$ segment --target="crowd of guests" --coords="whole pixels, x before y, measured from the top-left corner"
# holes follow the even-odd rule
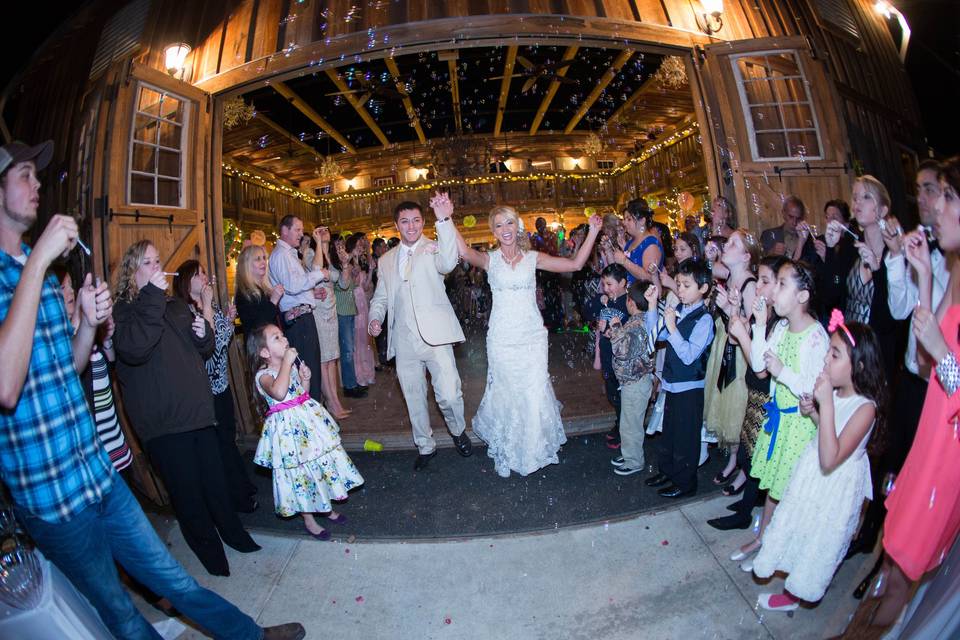
[[[629,202],[621,220],[610,219],[592,264],[600,273],[600,290],[583,310],[597,331],[596,349],[607,397],[619,417],[606,442],[621,454],[612,460],[613,472],[624,477],[650,469],[644,482],[668,499],[695,494],[699,473],[714,442],[729,454],[725,466],[711,480],[728,495],[742,497],[728,507],[732,513],[708,521],[717,530],[751,529],[753,508],[762,507],[756,532],[730,555],[741,569],[765,579],[777,571],[788,574],[784,591],[762,595],[759,605],[773,611],[791,611],[802,601],[820,601],[840,563],[859,553],[872,552],[882,530],[883,557],[854,593],[859,598],[873,586],[847,633],[877,638],[895,622],[909,596],[911,583],[936,570],[953,546],[960,524],[956,389],[960,384],[957,335],[960,307],[954,306],[953,263],[960,246],[960,159],[923,162],[916,176],[919,224],[903,225],[908,216],[903,203],[894,205],[883,183],[868,174],[854,179],[850,205],[838,198],[824,204],[825,232],[818,235],[800,198],[787,195],[782,203],[783,224],[757,236],[737,224],[734,205],[723,198],[713,199],[709,228],[690,218],[668,252],[643,200]],[[657,432],[653,465],[644,460],[643,437]]]
[[[957,435],[960,307],[954,304],[953,264],[960,249],[960,159],[922,163],[916,178],[919,225],[902,225],[908,214],[871,175],[855,179],[849,207],[841,198],[824,203],[824,234],[808,223],[805,204],[793,195],[782,199],[783,224],[759,235],[738,225],[734,203],[715,197],[706,226],[692,216],[674,238],[642,199],[629,202],[621,216],[609,215],[587,265],[569,278],[540,272],[537,283],[544,324],[554,329],[591,323],[590,353],[618,419],[606,438],[614,473],[624,477],[649,470],[644,482],[669,500],[694,494],[712,445],[728,453],[725,465],[711,481],[739,500],[708,524],[722,530],[752,528],[754,507],[762,507],[759,525],[730,558],[759,577],[788,573],[784,591],[762,596],[763,608],[783,612],[822,599],[841,561],[874,549],[882,531],[883,555],[858,592],[874,585],[849,632],[875,638],[898,618],[915,582],[939,567],[960,530],[960,442]],[[0,170],[0,350],[8,371],[0,385],[0,470],[21,523],[45,553],[88,598],[117,638],[153,637],[119,581],[115,560],[153,603],[184,613],[218,638],[302,638],[303,627],[295,623],[262,629],[235,607],[197,584],[168,553],[127,488],[133,451],[120,428],[110,380],[116,376],[124,409],[168,495],[186,542],[210,574],[230,575],[223,543],[243,553],[260,550],[236,514],[258,509],[258,495],[237,449],[228,353],[238,318],[251,379],[265,424],[253,461],[273,471],[273,505],[281,517],[300,515],[310,536],[330,538],[319,517],[338,526],[347,520],[332,505],[365,481],[341,446],[337,422],[351,415],[339,396],[362,399],[386,362],[386,334],[368,337],[369,305],[387,243],[356,233],[343,238],[320,226],[307,235],[296,216],[282,218],[274,251],[250,244],[239,255],[234,302],[223,308],[215,303],[215,285],[195,259],[165,273],[158,248],[145,239],[130,246],[120,260],[113,289],[84,273],[51,266],[78,248],[76,221],[55,215],[31,250],[22,240],[36,220],[40,171],[50,160],[52,145],[2,147]],[[483,271],[456,268],[449,285],[463,314],[481,317],[490,306]],[[538,218],[530,246],[550,255],[576,255],[588,234],[578,226],[562,241]],[[645,460],[644,439],[655,434],[655,461]]]

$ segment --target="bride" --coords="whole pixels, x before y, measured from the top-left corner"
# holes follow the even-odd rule
[[[547,366],[548,336],[536,300],[536,269],[560,273],[577,271],[586,263],[602,224],[602,219],[595,215],[589,221],[589,233],[573,259],[562,258],[530,250],[529,240],[516,210],[505,205],[492,208],[489,217],[490,228],[499,244],[494,251],[480,252],[467,245],[458,231],[458,245],[461,256],[467,263],[487,271],[493,299],[487,337],[488,374],[485,392],[472,423],[474,433],[488,445],[488,456],[494,460],[496,473],[508,478],[511,471],[527,475],[549,464],[559,463],[558,450],[566,441],[560,414],[560,404],[556,399],[550,380]]]

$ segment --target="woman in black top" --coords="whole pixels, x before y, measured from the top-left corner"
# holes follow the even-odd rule
[[[129,247],[121,261],[115,293],[114,317],[116,324],[114,343],[118,358],[117,369],[125,407],[133,425],[168,492],[185,540],[209,572],[214,575],[229,575],[229,567],[220,539],[242,553],[261,549],[246,532],[232,508],[214,427],[215,422],[214,401],[203,361],[214,351],[214,333],[202,316],[195,316],[183,300],[166,296],[167,283],[156,247],[148,241],[142,240]]]
[[[281,327],[283,326],[278,318],[278,304],[284,293],[283,284],[271,285],[267,275],[268,265],[266,252],[263,246],[251,245],[243,249],[238,259],[236,275],[235,304],[243,332],[249,333],[266,324],[274,324]]]

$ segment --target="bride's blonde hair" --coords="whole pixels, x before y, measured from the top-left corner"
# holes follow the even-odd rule
[[[517,231],[517,244],[521,251],[528,251],[531,247],[529,237],[526,232],[522,220],[516,210],[512,207],[504,205],[499,205],[492,208],[489,214],[488,224],[492,233],[495,227],[495,220],[498,215],[512,220],[516,223]]]

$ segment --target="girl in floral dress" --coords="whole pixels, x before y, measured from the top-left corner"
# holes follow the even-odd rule
[[[331,523],[342,524],[347,518],[333,510],[331,500],[345,500],[350,490],[364,483],[362,477],[341,445],[338,426],[323,406],[306,393],[311,374],[310,369],[298,359],[296,350],[289,346],[286,338],[277,326],[269,324],[254,331],[247,339],[247,354],[255,379],[255,388],[267,404],[266,419],[254,460],[255,464],[273,469],[273,488],[275,508],[278,515],[286,518],[301,513],[307,530],[315,539],[326,540],[330,538],[330,532],[318,524],[313,513],[323,513]]]

